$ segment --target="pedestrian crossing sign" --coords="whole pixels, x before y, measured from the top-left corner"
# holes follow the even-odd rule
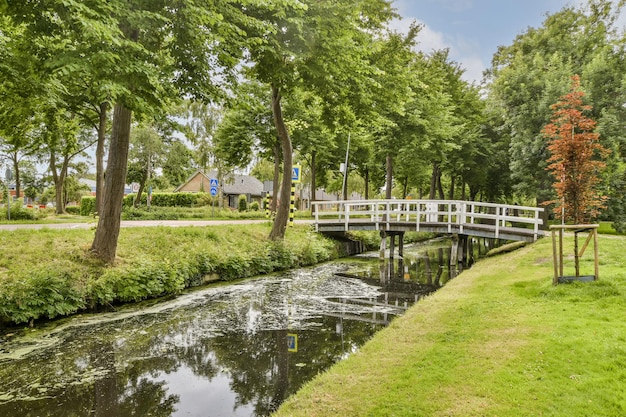
[[[299,165],[294,165],[292,168],[292,182],[295,183],[300,183],[301,181],[301,166]]]

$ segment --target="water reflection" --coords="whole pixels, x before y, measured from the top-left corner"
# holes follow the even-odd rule
[[[5,416],[203,416],[265,416],[272,412],[304,383],[339,360],[352,354],[377,331],[419,299],[454,276],[446,262],[445,243],[406,251],[404,259],[380,265],[377,258],[360,258],[248,281],[196,291],[154,308],[142,306],[91,323],[92,318],[75,318],[61,328],[54,324],[38,333],[6,338],[0,350],[0,415]],[[28,353],[18,354],[22,348],[32,344],[43,346]],[[287,342],[297,340],[297,350]]]

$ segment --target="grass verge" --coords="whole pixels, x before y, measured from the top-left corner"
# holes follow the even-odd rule
[[[116,263],[113,267],[104,266],[90,257],[88,251],[95,232],[88,230],[54,230],[50,229],[10,231],[0,232],[0,325],[7,325],[72,314],[78,311],[178,293],[187,287],[197,286],[211,281],[241,278],[302,266],[311,265],[340,256],[341,249],[332,241],[311,231],[310,226],[300,225],[288,228],[284,242],[272,242],[267,239],[271,226],[269,222],[265,224],[198,227],[179,227],[121,228]]]
[[[274,416],[614,416],[626,415],[626,261],[623,255],[626,237],[601,236],[599,242],[601,263],[599,282],[552,285],[552,250],[549,238],[510,253],[485,259],[447,284],[435,294],[421,301],[368,342],[360,351],[310,382],[280,408]],[[593,274],[593,260],[587,253],[581,263],[581,274]],[[573,255],[566,259],[566,274],[573,274]]]

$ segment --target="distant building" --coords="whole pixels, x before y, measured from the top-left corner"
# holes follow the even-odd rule
[[[221,179],[217,177],[217,172],[212,171],[207,174],[198,169],[189,179],[174,190],[174,192],[200,192],[211,193],[211,180],[218,180],[217,192],[221,190],[222,197],[227,205],[233,208],[237,208],[239,195],[246,195],[248,203],[257,202],[261,206],[263,195],[263,183],[254,177],[246,175],[228,174]]]
[[[315,195],[315,202],[322,202],[326,201],[328,202],[337,201],[343,199],[339,193],[327,193],[324,188],[317,188]],[[302,210],[310,209],[311,197],[310,187],[307,185],[302,188],[300,192],[298,197],[300,201],[300,205]],[[362,200],[365,198],[359,193],[353,192],[348,196],[348,200]],[[321,208],[325,209],[333,206],[330,204]]]

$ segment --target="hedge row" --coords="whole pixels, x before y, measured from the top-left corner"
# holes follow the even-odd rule
[[[208,193],[152,193],[151,205],[157,207],[192,207],[198,205],[204,205],[213,198]],[[80,214],[84,216],[91,216],[95,214],[95,197],[91,196],[86,196],[81,199]],[[129,194],[124,197],[123,202],[123,207],[132,207],[136,198],[136,194]],[[143,206],[147,205],[147,194],[142,192],[141,203]]]

